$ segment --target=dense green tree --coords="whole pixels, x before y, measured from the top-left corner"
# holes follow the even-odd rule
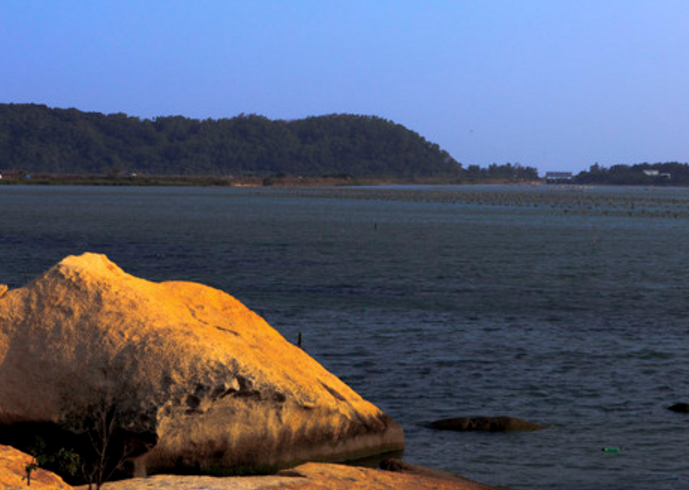
[[[462,167],[446,152],[409,129],[378,117],[351,115],[329,115],[293,121],[273,121],[261,116],[243,114],[234,118],[202,121],[179,116],[169,116],[143,120],[120,113],[107,115],[68,109],[54,109],[34,104],[0,104],[0,169],[21,169],[34,173],[78,174],[83,173],[114,175],[130,173],[160,175],[274,175],[279,173],[309,176],[348,174],[357,177],[380,177],[415,178],[436,177],[461,178]]]
[[[588,171],[583,171],[576,175],[574,182],[582,184],[617,185],[689,185],[689,163],[667,162],[653,164],[645,163],[630,165],[620,164],[614,165],[609,168],[601,166],[597,163],[591,166]]]
[[[513,182],[538,180],[537,169],[518,164],[490,165],[487,169],[472,164],[465,170],[448,153],[415,132],[391,121],[372,116],[334,114],[291,121],[273,121],[263,116],[242,114],[234,118],[197,120],[179,116],[168,116],[151,119],[141,119],[120,113],[108,115],[71,109],[54,109],[34,104],[0,104],[0,170],[23,170],[30,173],[126,175],[133,173],[148,175],[274,176],[279,175],[306,176],[350,176],[358,178],[441,179],[454,182],[493,180]]]
[[[538,172],[535,168],[522,165],[518,163],[513,164],[509,163],[501,165],[493,163],[486,168],[482,168],[477,165],[469,165],[466,170],[466,176],[471,181],[483,181],[481,180],[508,182],[533,182],[539,180]]]

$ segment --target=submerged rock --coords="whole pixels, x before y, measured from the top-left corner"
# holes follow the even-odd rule
[[[667,408],[668,408],[668,410],[679,413],[689,413],[689,403],[677,403]]]
[[[0,299],[0,426],[0,438],[14,427],[42,427],[51,423],[77,433],[88,429],[85,422],[112,417],[122,444],[132,447],[136,474],[167,471],[202,473],[220,473],[239,468],[244,471],[283,466],[312,459],[332,461],[403,449],[403,431],[391,418],[365,400],[299,348],[288,342],[262,319],[230,295],[212,288],[191,282],[150,282],[127,274],[101,254],[70,255],[26,287],[7,291]]]
[[[496,432],[519,431],[531,431],[544,429],[544,426],[531,422],[513,417],[501,416],[495,417],[462,417],[439,420],[431,423],[429,427],[439,430],[464,431],[479,431]]]

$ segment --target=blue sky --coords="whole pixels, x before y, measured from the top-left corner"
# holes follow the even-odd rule
[[[689,160],[689,0],[365,0],[185,0],[3,0],[0,4],[0,102],[34,102],[56,107],[151,117],[176,114],[197,118],[218,118],[253,113],[283,119],[335,113],[374,114],[405,125],[438,144],[464,165],[516,162],[546,170],[583,170],[596,162],[606,164]]]

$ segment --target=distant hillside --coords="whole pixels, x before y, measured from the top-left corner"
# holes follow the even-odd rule
[[[34,104],[0,104],[0,169],[19,169],[35,173],[74,174],[125,174],[132,173],[158,175],[301,175],[305,176],[350,175],[359,178],[410,178],[457,177],[462,174],[461,166],[444,150],[403,126],[378,117],[351,115],[330,115],[291,121],[273,121],[261,116],[243,115],[229,119],[196,120],[178,116],[141,119],[120,113],[107,115],[70,109],[56,109]]]

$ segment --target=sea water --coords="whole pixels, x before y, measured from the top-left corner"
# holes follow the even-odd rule
[[[593,188],[541,186],[340,188],[324,189],[74,187],[0,186],[0,282],[19,287],[71,253],[102,252],[128,272],[152,280],[192,280],[228,291],[263,316],[291,342],[301,333],[305,350],[363,396],[384,410],[405,428],[407,461],[452,471],[482,482],[517,489],[689,489],[689,417],[666,410],[671,403],[689,401],[689,278],[689,188]],[[509,415],[548,425],[546,430],[520,433],[461,433],[433,431],[426,424],[441,418],[478,415]]]

